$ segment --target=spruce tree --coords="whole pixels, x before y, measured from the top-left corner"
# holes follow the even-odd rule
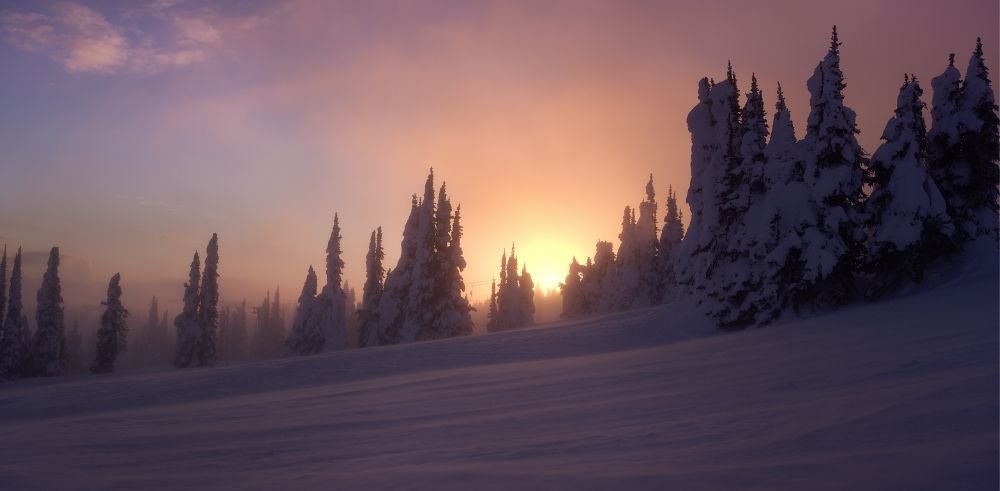
[[[423,197],[419,206],[417,218],[417,231],[415,239],[415,255],[403,325],[400,334],[400,342],[410,342],[420,339],[432,339],[434,335],[432,322],[434,308],[435,278],[439,272],[437,267],[435,251],[436,233],[435,200],[433,168],[431,169],[425,183]]]
[[[634,297],[629,301],[623,302],[622,308],[638,308],[645,307],[658,303],[659,298],[660,282],[657,257],[659,247],[657,211],[658,206],[656,200],[652,174],[651,173],[645,189],[646,199],[639,204],[639,212],[634,231],[636,244],[637,262],[636,267],[638,279],[638,285]]]
[[[489,309],[487,316],[487,320],[486,329],[488,332],[492,332],[496,330],[496,323],[499,311],[498,307],[496,282],[495,277],[491,283],[491,291]]]
[[[97,330],[96,354],[94,362],[91,367],[91,372],[97,374],[114,372],[115,361],[119,353],[120,343],[119,339],[127,333],[128,329],[126,320],[129,314],[121,302],[122,289],[120,285],[120,274],[116,273],[109,282],[106,301],[101,303],[106,307],[101,320],[101,327]]]
[[[378,306],[383,293],[385,277],[385,270],[383,264],[385,255],[382,243],[382,231],[379,227],[371,233],[369,248],[366,258],[366,280],[362,294],[362,305],[358,312],[359,322],[359,346],[361,347],[377,345]]]
[[[667,300],[675,292],[677,283],[676,266],[677,257],[684,234],[684,226],[682,220],[682,216],[677,204],[676,196],[671,187],[669,187],[666,203],[666,212],[662,231],[660,236],[657,254],[657,269],[659,278],[657,302]]]
[[[582,274],[583,268],[574,256],[569,266],[569,270],[565,279],[559,286],[562,297],[562,308],[561,317],[566,318],[570,318],[578,316],[582,314],[582,306],[584,293],[583,289]]]
[[[534,282],[525,264],[522,269],[519,279],[519,290],[521,310],[518,326],[529,326],[534,325],[534,315],[536,311],[534,300]]]
[[[854,293],[854,273],[857,269],[857,261],[862,251],[864,235],[861,225],[860,205],[863,199],[862,178],[867,159],[856,138],[858,133],[855,112],[844,105],[844,76],[840,67],[840,42],[834,26],[829,51],[808,82],[811,109],[803,145],[805,146],[805,182],[810,188],[819,213],[818,236],[813,239],[820,243],[810,245],[825,253],[806,256],[807,268],[818,273],[812,288],[812,301],[831,302],[838,305],[846,303]]]
[[[37,295],[36,329],[33,341],[33,374],[37,376],[52,376],[64,374],[66,366],[66,341],[65,336],[63,299],[61,293],[61,284],[58,273],[60,259],[58,247],[53,247],[50,252],[47,268],[42,280],[42,284]]]
[[[462,273],[467,265],[461,243],[463,235],[463,227],[461,223],[461,204],[456,208],[451,225],[451,231],[447,248],[440,253],[448,259],[440,262],[444,267],[440,278],[443,283],[443,302],[444,312],[439,314],[438,321],[444,327],[440,337],[448,337],[468,335],[472,333],[473,325],[470,312],[474,310],[470,304],[465,293],[465,285]]]
[[[200,294],[201,298],[198,304],[198,318],[200,330],[200,336],[197,349],[197,361],[202,366],[213,366],[217,360],[216,332],[218,328],[219,316],[218,306],[219,302],[218,265],[219,260],[218,241],[217,234],[213,233],[206,250],[205,266],[202,277]]]
[[[176,349],[174,359],[174,365],[178,368],[187,368],[197,363],[200,350],[200,345],[202,338],[202,334],[199,322],[199,305],[201,298],[200,291],[201,271],[199,253],[195,251],[190,268],[188,281],[185,285],[183,300],[184,304],[182,312],[175,317],[174,322],[177,334]]]
[[[311,265],[308,270],[305,282],[298,301],[298,305],[291,330],[286,341],[289,354],[294,355],[310,355],[322,352],[324,347],[325,339],[319,323],[320,315],[317,309],[317,277]]]
[[[927,266],[933,259],[950,252],[953,227],[947,214],[945,201],[926,169],[928,147],[923,112],[925,105],[921,99],[922,91],[916,78],[906,78],[900,90],[894,115],[888,122],[882,136],[883,143],[873,155],[869,169],[868,185],[873,189],[865,204],[867,221],[865,225],[872,232],[868,242],[869,248],[866,267],[873,275],[873,282],[868,291],[869,296],[878,297],[897,288],[907,280],[920,281]]]
[[[411,207],[409,215],[404,227],[400,254],[396,267],[387,271],[383,294],[380,300],[378,309],[377,332],[370,340],[380,345],[400,343],[400,334],[406,314],[406,307],[409,301],[410,289],[413,269],[416,258],[416,239],[418,227],[419,206],[416,194],[411,196]]]
[[[966,185],[961,189],[967,212],[959,215],[964,233],[971,237],[986,236],[996,242],[998,235],[998,185],[1000,181],[1000,129],[998,125],[998,108],[985,62],[981,39],[977,38],[976,47],[970,59],[962,89],[960,116],[966,122],[959,137],[968,171],[965,181]]]
[[[22,296],[22,274],[21,270],[22,256],[21,248],[18,248],[13,260],[8,297],[8,306],[5,313],[2,336],[0,336],[0,381],[13,379],[24,375],[29,367],[30,358],[29,354],[28,321],[23,311]]]
[[[326,283],[318,297],[317,304],[320,320],[320,325],[324,338],[324,351],[341,350],[347,348],[347,312],[346,297],[341,284],[343,272],[345,264],[342,258],[341,242],[342,238],[339,220],[339,214],[335,213],[333,226],[326,250]]]
[[[5,320],[5,314],[7,306],[7,247],[4,245],[2,256],[0,259],[0,337],[3,333],[3,324]]]

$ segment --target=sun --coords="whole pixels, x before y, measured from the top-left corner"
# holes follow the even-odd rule
[[[520,264],[526,266],[533,279],[536,292],[547,292],[554,289],[558,290],[559,285],[565,278],[569,263],[573,255],[566,246],[558,241],[547,239],[540,239],[526,242],[522,244],[517,244],[517,254]]]

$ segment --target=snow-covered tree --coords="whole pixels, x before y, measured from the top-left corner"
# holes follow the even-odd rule
[[[417,217],[417,230],[415,238],[415,254],[405,312],[405,317],[399,338],[400,342],[411,342],[416,340],[433,338],[432,325],[435,307],[434,302],[435,278],[438,273],[435,251],[436,236],[435,201],[433,169],[425,180],[424,193],[419,205]]]
[[[200,332],[200,338],[197,350],[197,359],[199,364],[203,366],[211,366],[215,364],[218,358],[217,354],[216,337],[219,319],[219,311],[218,307],[219,301],[218,267],[219,257],[217,234],[213,234],[207,246],[205,265],[202,278],[200,294],[201,298],[198,304],[198,317]]]
[[[534,325],[534,315],[536,311],[534,300],[535,293],[533,280],[530,274],[527,270],[527,265],[523,264],[519,280],[519,292],[521,299],[521,313],[520,324],[523,326],[529,326]]]
[[[176,349],[174,360],[174,365],[179,368],[187,368],[197,363],[200,350],[202,335],[198,315],[199,311],[198,306],[201,300],[200,289],[201,273],[199,252],[195,251],[189,271],[189,278],[185,286],[183,299],[184,305],[181,313],[175,317],[174,322],[177,334]]]
[[[61,284],[58,273],[60,259],[58,247],[53,247],[50,252],[47,268],[42,280],[42,284],[37,294],[36,317],[36,329],[33,341],[33,350],[32,354],[33,364],[32,373],[37,376],[51,376],[64,374],[66,366],[66,346],[63,299],[61,293]]]
[[[416,256],[416,238],[418,230],[419,203],[415,194],[411,197],[411,207],[409,215],[404,227],[401,245],[401,252],[396,267],[387,272],[382,298],[379,300],[376,336],[370,337],[370,341],[380,345],[400,343],[400,334],[406,314],[406,309],[409,299],[411,279]]]
[[[11,273],[8,297],[8,306],[5,313],[2,336],[0,336],[0,381],[13,379],[24,375],[29,367],[30,360],[28,330],[28,322],[23,310],[22,295],[22,253],[19,247],[15,255]]]
[[[569,266],[569,270],[565,279],[559,286],[562,297],[562,311],[561,316],[565,318],[569,318],[581,315],[584,311],[584,293],[583,274],[584,268],[579,263],[575,256]]]
[[[440,271],[437,301],[438,306],[436,324],[441,327],[434,337],[452,337],[472,334],[473,324],[470,312],[474,310],[465,293],[465,285],[462,273],[467,265],[461,243],[464,228],[461,224],[461,204],[456,209],[451,222],[449,239],[446,246],[437,250],[436,254],[440,257],[438,261]],[[448,213],[439,214],[438,227],[448,227]],[[450,209],[450,202],[446,198],[442,200],[446,203],[445,209]],[[444,186],[441,187],[441,196],[444,197]]]
[[[347,311],[346,296],[341,284],[344,265],[341,246],[342,235],[339,220],[339,215],[335,213],[333,228],[328,243],[326,251],[326,283],[319,295],[317,301],[317,306],[320,322],[320,328],[324,337],[324,351],[344,350],[347,346]]]
[[[813,199],[810,187],[805,182],[805,165],[801,155],[803,149],[796,138],[793,122],[780,84],[778,84],[771,136],[765,149],[766,164],[764,173],[765,195],[754,208],[754,221],[757,225],[755,257],[765,254],[764,259],[756,259],[755,273],[763,278],[760,288],[750,293],[748,301],[756,305],[758,324],[766,324],[778,317],[785,307],[803,305],[811,299],[815,272],[806,268],[805,257],[813,253],[808,251],[813,237],[818,237],[819,205]]]
[[[946,201],[949,213],[956,228],[955,238],[959,241],[968,240],[982,235],[996,237],[997,219],[997,183],[1000,178],[997,165],[998,139],[997,107],[984,59],[981,41],[977,40],[977,46],[971,57],[964,82],[954,64],[954,54],[950,55],[948,68],[942,74],[932,80],[933,91],[932,123],[928,136],[930,146],[928,160],[929,171]]]
[[[636,217],[634,211],[629,205],[624,208],[619,238],[620,244],[613,265],[604,276],[599,296],[596,300],[598,311],[607,312],[625,310],[631,306],[632,302],[640,296],[641,285],[641,271],[642,267]]]
[[[487,331],[491,331],[495,329],[496,324],[499,313],[499,309],[497,299],[497,294],[496,281],[494,278],[491,283],[491,291],[489,307],[487,315],[487,322],[486,327]]]
[[[3,331],[3,325],[5,318],[5,314],[7,306],[7,247],[4,245],[2,256],[0,259],[0,337],[2,337]]]
[[[652,174],[651,173],[645,189],[646,199],[640,203],[638,217],[633,231],[635,243],[634,247],[637,258],[636,270],[638,283],[634,296],[631,300],[625,299],[618,305],[620,309],[638,308],[645,307],[658,303],[660,299],[661,280],[659,275],[657,258],[659,246],[657,211],[658,205],[656,200]]]
[[[863,246],[864,234],[861,224],[860,204],[863,197],[862,178],[867,159],[856,138],[858,132],[855,112],[844,104],[845,79],[840,67],[840,42],[834,26],[829,52],[818,65],[807,83],[810,94],[810,112],[805,136],[802,142],[804,148],[805,182],[809,187],[819,213],[819,222],[810,239],[809,254],[803,257],[807,269],[812,271],[816,278],[812,286],[811,301],[842,304],[848,301],[854,292],[854,274]]]
[[[729,107],[735,90],[729,80],[715,84],[704,78],[699,81],[698,102],[687,116],[687,123],[692,139],[691,178],[686,200],[691,211],[690,226],[681,245],[677,262],[678,282],[689,292],[699,297],[704,295],[713,259],[712,251],[717,241],[716,228],[721,221],[720,212],[722,208],[723,179],[727,168],[727,149],[730,138],[728,121],[732,111]]]
[[[322,352],[324,347],[325,338],[319,322],[321,318],[317,308],[317,285],[318,281],[314,270],[311,265],[308,270],[305,282],[298,301],[298,305],[291,330],[286,341],[289,354],[294,355],[310,355]]]
[[[499,290],[494,282],[491,292],[490,311],[488,318],[487,331],[492,332],[533,325],[534,321],[534,286],[530,276],[524,267],[519,274],[516,248],[512,245],[510,257],[504,251],[501,261]]]
[[[667,300],[676,290],[677,279],[676,274],[676,267],[677,257],[684,234],[683,216],[677,205],[676,195],[669,186],[666,204],[666,212],[657,250],[656,264],[659,280],[657,292],[659,301]]]
[[[106,301],[102,303],[106,308],[101,319],[101,325],[97,332],[96,340],[96,355],[90,371],[97,374],[113,372],[121,344],[119,340],[128,332],[127,319],[129,313],[121,301],[122,289],[120,285],[120,274],[116,273],[109,282]]]
[[[462,228],[458,211],[452,218],[450,201],[443,185],[435,206],[433,175],[432,169],[425,183],[423,198],[418,202],[415,195],[412,202],[410,216],[405,227],[401,254],[397,267],[388,274],[378,312],[378,344],[390,344],[470,334],[472,329],[471,308],[464,294],[464,282],[461,274],[466,265],[461,245]]]
[[[723,219],[716,231],[717,239],[713,248],[712,282],[706,287],[706,296],[712,300],[708,309],[720,326],[740,328],[757,322],[758,307],[752,298],[761,288],[766,276],[761,266],[766,252],[765,244],[770,213],[764,199],[768,189],[765,177],[766,165],[765,147],[769,133],[762,94],[754,74],[744,107],[740,110],[739,141],[738,162],[728,162],[727,178],[723,180]],[[729,79],[735,84],[735,76],[730,73]]]
[[[385,274],[383,263],[385,256],[382,244],[382,229],[379,227],[371,233],[369,248],[366,258],[366,280],[362,294],[362,304],[358,311],[359,325],[359,346],[361,347],[377,345],[378,307],[384,290]]]
[[[868,183],[873,190],[865,203],[867,225],[870,231],[867,267],[874,276],[868,294],[876,297],[893,290],[908,279],[920,281],[927,266],[934,258],[950,252],[953,227],[947,214],[945,201],[926,169],[928,146],[923,112],[925,105],[921,99],[923,92],[916,78],[906,77],[898,97],[894,116],[888,122],[882,135],[883,144],[873,154],[869,168]]]

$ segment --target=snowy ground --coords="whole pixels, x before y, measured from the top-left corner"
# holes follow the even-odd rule
[[[961,277],[943,280],[938,288],[891,301],[736,334],[720,334],[680,304],[524,331],[225,367],[19,381],[0,387],[0,489],[233,487],[271,489],[445,488],[604,489],[998,489],[998,290],[995,264],[972,265]]]

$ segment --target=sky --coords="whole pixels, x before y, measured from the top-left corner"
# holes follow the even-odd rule
[[[857,110],[862,146],[874,152],[905,72],[920,78],[930,101],[930,79],[942,72],[952,51],[963,73],[977,36],[982,36],[989,68],[998,73],[998,6],[996,0],[942,1],[586,1],[188,1],[0,2],[0,242],[30,251],[25,286],[29,296],[37,288],[47,248],[58,244],[64,257],[67,304],[98,305],[108,278],[121,271],[126,303],[141,311],[153,293],[177,306],[193,251],[202,250],[213,232],[219,232],[223,303],[257,299],[278,285],[289,302],[297,296],[309,264],[321,269],[334,214],[341,216],[346,279],[360,290],[370,231],[383,226],[388,267],[394,266],[412,193],[419,193],[431,166],[463,213],[466,284],[473,301],[486,298],[502,252],[513,244],[540,287],[556,287],[573,255],[584,260],[599,239],[616,241],[623,207],[639,203],[652,172],[662,215],[668,185],[684,200],[690,174],[690,138],[684,119],[696,102],[698,79],[723,76],[730,59],[744,90],[755,73],[771,109],[776,82],[782,82],[800,138],[808,112],[805,82],[828,48],[831,25],[839,26],[847,105]]]

